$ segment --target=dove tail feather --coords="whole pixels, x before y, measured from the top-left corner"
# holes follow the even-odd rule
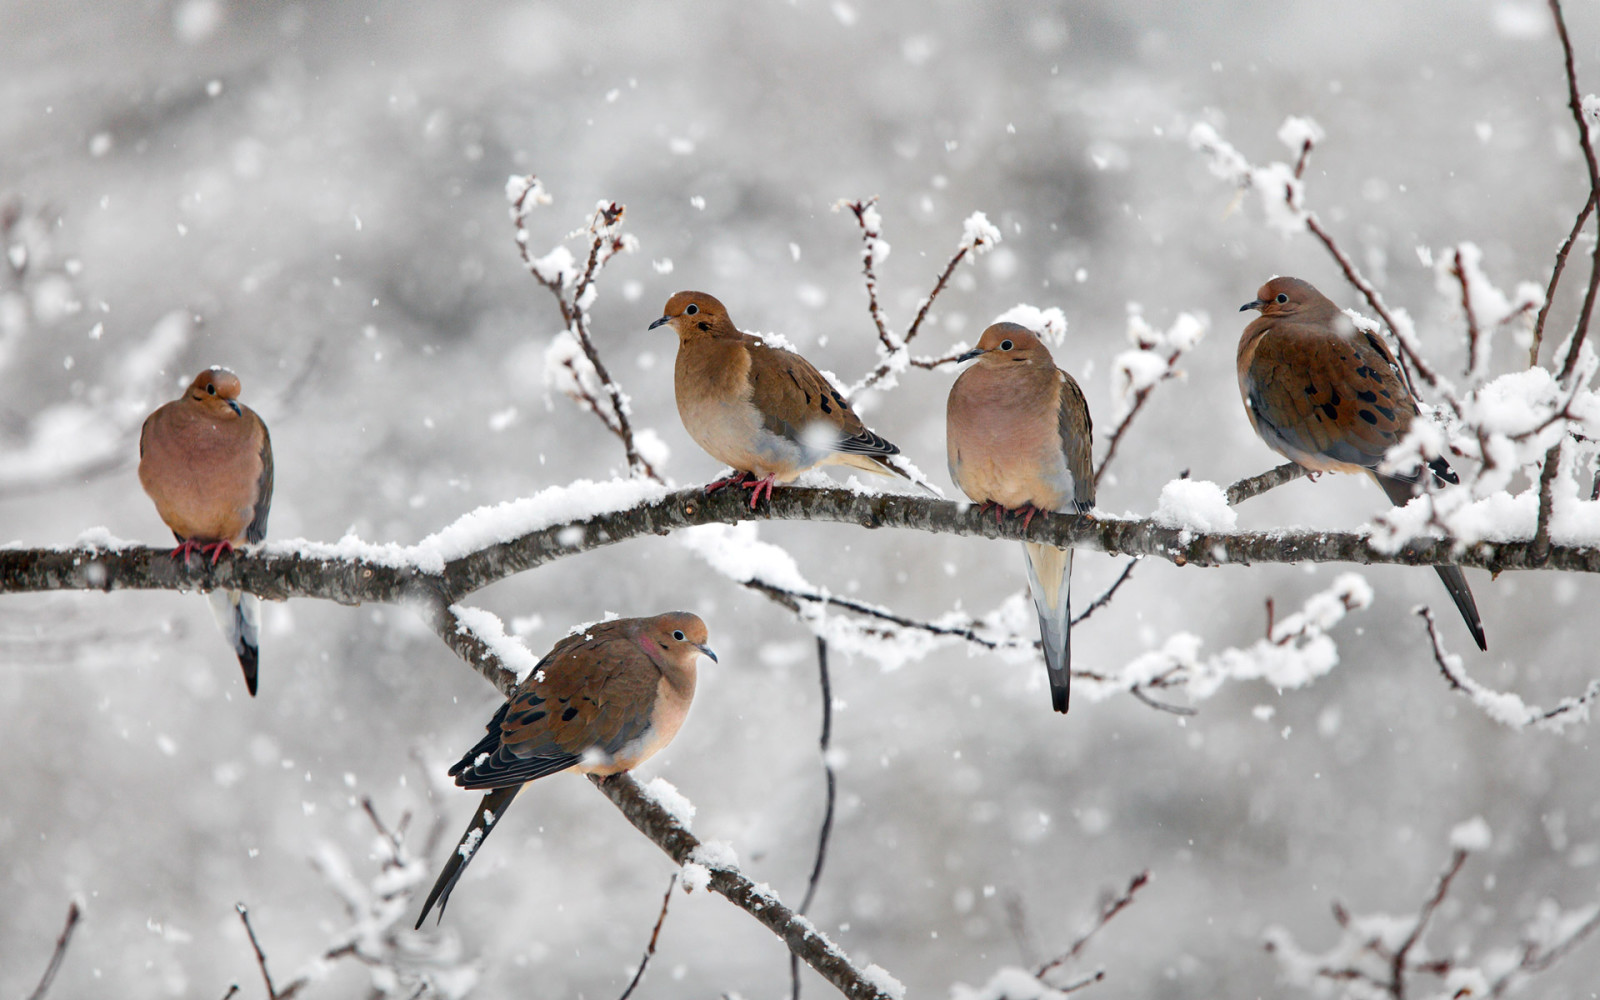
[[[208,594],[210,606],[219,628],[238,657],[248,692],[252,697],[256,696],[258,685],[260,606],[259,597],[242,591],[217,589]]]
[[[1067,713],[1070,690],[1070,578],[1072,551],[1038,543],[1024,542],[1029,588],[1039,619],[1041,635],[1053,707],[1058,712]]]
[[[1480,650],[1487,651],[1486,634],[1473,595],[1461,569],[1456,566],[1445,565],[1434,567]],[[1404,506],[1419,490],[1420,472],[1410,479],[1375,473],[1371,475],[1395,506]]]
[[[491,830],[498,822],[522,787],[520,783],[491,791],[485,795],[479,807],[446,863],[427,898],[413,929],[420,929],[426,917],[437,903],[440,922],[449,897],[455,885]]]

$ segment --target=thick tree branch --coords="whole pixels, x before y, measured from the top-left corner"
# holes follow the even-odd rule
[[[1227,501],[1231,505],[1236,505],[1279,486],[1291,482],[1308,475],[1308,470],[1294,462],[1286,462],[1265,473],[1239,480],[1231,485],[1226,492]]]
[[[731,900],[780,937],[789,947],[846,997],[855,1000],[890,1000],[891,995],[863,970],[857,969],[840,949],[763,886],[756,885],[734,865],[710,863],[707,852],[697,852],[702,843],[644,790],[628,773],[603,778],[591,776],[590,780],[619,808],[629,821],[680,865],[694,861],[710,869],[710,889]]]
[[[448,604],[501,579],[567,557],[645,535],[662,535],[697,525],[755,520],[831,522],[993,539],[1026,540],[1126,555],[1155,556],[1180,565],[1213,566],[1232,564],[1313,562],[1416,566],[1450,564],[1496,571],[1532,569],[1600,573],[1600,546],[1552,544],[1544,554],[1530,541],[1460,544],[1449,538],[1416,538],[1389,552],[1363,533],[1308,530],[1203,532],[1144,519],[1064,514],[1035,520],[1026,528],[1019,518],[997,524],[974,505],[905,494],[862,494],[843,489],[790,486],[777,491],[761,510],[749,511],[745,497],[726,491],[706,496],[699,487],[681,490],[629,508],[547,525],[446,561],[438,573],[405,563],[405,558],[439,558],[433,550],[401,550],[400,565],[284,551],[285,543],[270,544],[266,552],[240,550],[213,566],[194,559],[184,565],[169,558],[167,549],[138,546],[107,548],[91,544],[59,549],[0,549],[0,593],[72,590],[207,590],[224,587],[246,590],[268,599],[315,598],[350,604],[369,602]]]

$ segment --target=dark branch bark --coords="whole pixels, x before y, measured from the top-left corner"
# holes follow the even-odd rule
[[[1235,505],[1275,488],[1308,475],[1308,470],[1294,462],[1287,462],[1265,473],[1239,480],[1230,486],[1226,492],[1227,500],[1230,505]]]
[[[1600,573],[1600,546],[1550,545],[1546,554],[1527,541],[1459,545],[1448,538],[1417,538],[1390,552],[1379,549],[1365,533],[1304,530],[1201,532],[1142,519],[1063,514],[1034,520],[1026,529],[1019,518],[997,524],[973,505],[904,494],[863,495],[839,488],[781,487],[761,511],[749,511],[745,497],[726,492],[706,496],[699,487],[682,490],[632,508],[541,528],[449,561],[440,574],[360,560],[240,551],[214,566],[196,561],[179,565],[164,548],[136,547],[109,549],[86,545],[63,549],[0,549],[0,593],[76,590],[208,590],[220,587],[244,589],[268,599],[317,598],[348,604],[383,602],[445,606],[484,586],[552,561],[644,535],[659,535],[695,525],[760,520],[818,521],[996,539],[1027,540],[1126,555],[1155,556],[1180,565],[1213,566],[1231,564],[1316,562],[1415,566],[1451,564],[1497,571],[1529,569]]]
[[[734,902],[777,935],[816,971],[850,1000],[890,1000],[889,996],[852,964],[846,955],[807,921],[776,898],[770,891],[756,885],[736,868],[707,866],[711,872],[710,889]],[[590,778],[640,832],[653,841],[680,866],[692,860],[700,841],[648,795],[631,776],[626,773],[603,778]]]
[[[81,912],[77,902],[73,901],[69,905],[69,909],[64,926],[59,936],[50,960],[44,973],[33,992],[29,995],[28,1000],[43,1000],[52,984],[62,964]]]
[[[1591,200],[1600,196],[1600,164],[1597,160],[1583,112],[1581,92],[1577,81],[1573,51],[1559,0],[1548,0],[1564,54],[1564,66],[1568,91],[1568,104],[1575,122],[1581,147],[1588,173]],[[1582,345],[1585,340],[1597,293],[1600,289],[1600,240],[1597,241],[1592,257],[1590,279],[1559,378],[1564,381],[1571,375],[1576,366]]]

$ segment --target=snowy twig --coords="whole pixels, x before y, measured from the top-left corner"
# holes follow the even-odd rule
[[[79,904],[75,900],[70,902],[65,924],[59,936],[47,967],[35,989],[29,995],[28,1000],[43,1000],[47,993],[64,960],[65,954],[81,914]]]
[[[1095,599],[1080,613],[1071,619],[1068,627],[1075,627],[1088,618],[1098,610],[1109,604],[1115,593],[1130,577],[1141,558],[1135,556],[1129,560],[1117,578],[1108,589]]]
[[[844,953],[801,916],[782,903],[767,887],[753,883],[732,861],[714,860],[714,852],[701,851],[702,843],[667,810],[643,790],[627,772],[607,777],[590,776],[590,780],[617,806],[627,819],[679,865],[693,861],[710,869],[709,888],[739,906],[783,940],[788,947],[848,998],[863,1000],[890,1000],[891,995],[882,984],[884,976],[873,976],[855,967]]]
[[[673,892],[678,882],[679,874],[675,871],[670,878],[668,887],[664,895],[660,910],[652,931],[645,951],[631,981],[617,1000],[627,1000],[641,981],[648,965],[655,952],[660,932],[664,923]]]
[[[605,407],[587,386],[572,360],[563,361],[570,374],[569,394],[597,417],[622,442],[630,472],[656,480],[660,478],[648,460],[638,451],[628,412],[628,401],[604,364],[589,332],[588,310],[597,273],[614,254],[633,248],[632,239],[618,234],[626,209],[616,202],[602,202],[588,223],[589,249],[582,272],[572,270],[570,254],[552,254],[536,260],[530,256],[526,218],[535,207],[551,201],[539,180],[532,174],[510,180],[507,191],[512,204],[510,214],[519,251],[531,275],[555,297],[567,330],[579,346],[608,400]]]
[[[1176,362],[1182,354],[1182,350],[1174,350],[1165,359],[1166,369],[1155,382],[1135,390],[1132,405],[1117,424],[1109,436],[1109,445],[1106,453],[1095,470],[1093,480],[1097,487],[1116,454],[1119,444],[1131,423],[1141,410],[1155,387],[1160,382],[1177,376]]]
[[[1236,505],[1277,487],[1304,477],[1308,474],[1308,469],[1292,461],[1282,464],[1264,473],[1238,480],[1227,488],[1226,497],[1229,505]]]
[[[820,755],[825,777],[825,811],[819,834],[816,855],[805,893],[797,912],[802,915],[807,914],[816,894],[825,861],[834,819],[837,780],[831,757],[832,694],[828,663],[828,647],[825,639],[819,636],[817,640],[817,654],[822,707],[822,719],[819,743]],[[799,955],[792,952],[790,964],[792,1000],[800,1000]]]
[[[1600,164],[1597,160],[1584,113],[1583,100],[1577,80],[1573,52],[1561,6],[1560,0],[1548,0],[1563,50],[1569,107],[1577,127],[1580,146],[1587,167],[1591,200],[1600,196]],[[1600,286],[1600,239],[1597,239],[1592,257],[1590,279],[1565,359],[1558,377],[1564,381],[1572,374],[1577,364]]]
[[[842,199],[835,207],[846,207],[853,213],[862,231],[863,247],[862,251],[863,271],[868,301],[868,309],[884,351],[888,356],[903,348],[904,344],[896,344],[890,332],[878,298],[875,265],[881,243],[881,220],[876,211],[877,196],[864,200],[851,201]],[[877,379],[870,376],[864,384],[870,384]]]
[[[878,198],[862,200],[841,200],[836,207],[849,208],[861,228],[863,242],[862,259],[869,311],[879,338],[881,360],[878,366],[850,388],[851,393],[873,386],[907,365],[928,369],[955,362],[956,353],[937,359],[911,359],[908,354],[910,344],[917,336],[934,302],[945,289],[959,264],[971,254],[982,254],[999,241],[999,234],[980,212],[968,218],[963,239],[938,276],[932,289],[922,301],[904,335],[896,339],[889,329],[877,292],[876,263],[887,253],[888,245],[881,237],[881,218],[876,209]]]
[[[1123,910],[1133,903],[1135,894],[1149,882],[1150,874],[1147,869],[1133,876],[1126,889],[1101,907],[1093,924],[1076,939],[1065,952],[1039,966],[1033,975],[1042,980],[1047,974],[1079,956],[1092,938]]]
[[[1435,661],[1450,688],[1463,694],[1494,720],[1513,728],[1522,728],[1533,725],[1558,731],[1569,724],[1589,719],[1590,706],[1600,699],[1600,679],[1592,680],[1581,695],[1564,697],[1555,707],[1548,709],[1526,704],[1515,694],[1494,691],[1477,682],[1464,672],[1460,657],[1446,651],[1430,610],[1424,606],[1415,611],[1425,621]]]

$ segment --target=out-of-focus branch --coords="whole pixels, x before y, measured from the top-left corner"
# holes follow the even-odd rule
[[[259,969],[264,981],[269,1000],[279,1000],[280,995],[275,988],[270,974],[268,970],[265,956],[249,918],[248,907],[241,901],[234,906],[243,923],[258,963]]]
[[[1181,355],[1182,351],[1173,351],[1166,359],[1166,369],[1155,383],[1142,387],[1135,392],[1133,404],[1111,432],[1107,451],[1095,470],[1093,480],[1097,487],[1117,452],[1119,444],[1132,422],[1142,409],[1156,385],[1160,382],[1177,376],[1176,363]]]
[[[1600,699],[1600,679],[1592,680],[1580,695],[1563,698],[1555,707],[1547,709],[1525,703],[1516,695],[1489,689],[1466,674],[1459,656],[1447,652],[1429,608],[1423,606],[1415,612],[1424,619],[1436,664],[1449,687],[1465,696],[1496,721],[1513,728],[1533,726],[1558,730],[1569,724],[1587,720],[1592,705]]]
[[[1547,0],[1563,50],[1565,75],[1568,89],[1568,104],[1576,125],[1580,147],[1587,167],[1591,201],[1600,197],[1600,163],[1597,159],[1583,110],[1583,100],[1577,80],[1573,51],[1561,6],[1560,0]],[[1586,335],[1600,285],[1600,240],[1598,238],[1592,255],[1590,278],[1566,356],[1558,377],[1565,382],[1575,369]]]
[[[1461,248],[1457,247],[1453,252],[1453,260],[1450,272],[1457,280],[1461,293],[1461,303],[1467,328],[1468,342],[1468,353],[1466,365],[1466,373],[1469,377],[1478,369],[1481,333],[1472,303],[1472,299],[1467,270],[1463,265]]]
[[[617,1000],[628,1000],[641,981],[657,946],[659,935],[664,923],[673,892],[678,882],[678,873],[674,872],[670,878],[658,915],[639,965],[629,984]]]
[[[1149,882],[1150,872],[1145,870],[1133,876],[1125,890],[1103,905],[1091,926],[1076,938],[1068,949],[1056,957],[1040,965],[1034,974],[1041,981],[1048,973],[1079,957],[1092,938],[1121,912],[1133,903],[1136,893]]]
[[[50,960],[38,984],[30,995],[27,1000],[43,1000],[51,986],[62,964],[76,926],[79,921],[81,912],[76,900],[70,902],[65,924],[58,938]]]
[[[819,834],[814,862],[805,893],[797,912],[802,915],[807,914],[816,894],[825,862],[834,820],[837,780],[831,757],[832,694],[828,663],[828,649],[826,640],[819,636],[817,640],[817,655],[822,707],[822,717],[819,748],[825,779],[825,811]],[[790,971],[792,1000],[800,1000],[799,955],[791,952]]]

